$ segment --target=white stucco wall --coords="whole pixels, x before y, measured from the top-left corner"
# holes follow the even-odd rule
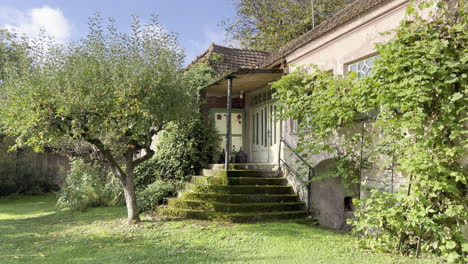
[[[324,70],[332,70],[336,74],[342,74],[346,73],[346,66],[356,61],[376,54],[375,44],[384,42],[391,38],[391,35],[381,35],[380,33],[386,32],[395,28],[399,25],[400,21],[405,17],[405,13],[408,0],[395,0],[374,8],[367,13],[325,34],[319,38],[286,56],[286,61],[292,71],[296,66],[306,66],[311,64],[315,64]]]
[[[324,70],[331,71],[335,74],[345,74],[349,64],[377,54],[375,44],[385,42],[392,38],[392,34],[383,35],[379,34],[396,28],[405,17],[408,0],[394,0],[375,7],[359,17],[325,34],[317,39],[287,55],[285,59],[290,72],[299,66],[307,66],[313,64]],[[311,200],[312,210],[321,221],[321,224],[334,228],[338,228],[344,224],[346,212],[342,212],[344,193],[340,192],[340,181],[333,182],[320,181],[312,183]],[[401,186],[407,183],[404,176],[394,173],[392,178],[392,173],[386,166],[381,166],[381,162],[376,161],[373,167],[362,170],[361,185],[377,189],[389,191],[395,191]],[[309,160],[310,164],[316,165],[333,159],[333,153],[321,153],[316,155],[312,155]],[[290,133],[288,123],[283,122],[283,135],[286,141],[295,147],[297,139],[295,135]],[[331,135],[331,139],[338,140],[342,137],[362,129],[362,123],[356,123],[356,127],[351,128],[346,131],[341,131],[341,135]],[[292,185],[297,187],[298,192],[303,200],[306,196],[306,186],[301,186],[290,177],[286,171],[286,176]],[[295,164],[294,157],[283,150],[283,156],[290,164]],[[366,133],[372,133],[371,124],[367,123],[365,127]],[[317,195],[329,197],[321,202],[317,202]],[[367,194],[361,190],[361,198]],[[330,207],[335,209],[330,211]]]

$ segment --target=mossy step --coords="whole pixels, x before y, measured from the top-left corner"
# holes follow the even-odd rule
[[[226,178],[214,176],[192,176],[191,182],[194,184],[217,185],[283,185],[287,184],[286,178],[270,178],[248,177],[232,177]]]
[[[268,171],[277,170],[278,166],[278,164],[274,164],[256,163],[236,163],[234,164],[230,164],[229,167],[232,170],[257,170]],[[210,164],[209,167],[211,169],[220,170],[224,170],[225,168],[225,164]]]
[[[244,185],[229,185],[225,186],[217,185],[204,185],[190,184],[186,184],[186,190],[197,192],[215,193],[224,194],[292,194],[292,188],[289,186],[279,186],[277,185],[273,186],[269,186],[265,185],[266,186]]]
[[[269,178],[265,177],[266,178],[250,177],[232,177],[228,178],[228,181],[230,185],[283,185],[283,186],[287,184],[287,180],[284,178],[276,178],[278,177],[273,178]]]
[[[266,178],[280,177],[278,173],[278,171],[270,171],[248,170],[233,170],[227,171],[223,170],[203,169],[202,171],[202,175],[205,176],[217,176],[226,177],[224,176],[231,177],[268,177]]]
[[[192,200],[200,200],[216,202],[242,203],[246,203],[279,202],[297,202],[298,200],[297,195],[291,194],[270,195],[260,194],[251,194],[247,195],[243,194],[220,194],[216,193],[196,192],[187,192],[179,194],[181,199]]]
[[[171,198],[172,199],[168,199],[168,203],[169,207],[183,209],[201,210],[205,211],[222,212],[268,212],[291,211],[299,211],[304,209],[304,202],[274,203],[221,203],[219,202],[205,201],[187,200]]]
[[[231,222],[246,222],[269,221],[281,220],[294,219],[298,219],[305,218],[307,215],[305,211],[295,211],[273,212],[266,212],[260,213],[256,212],[248,213],[231,213],[209,212],[201,210],[193,210],[181,209],[168,207],[166,208],[159,208],[158,213],[163,216],[177,218],[208,220]]]

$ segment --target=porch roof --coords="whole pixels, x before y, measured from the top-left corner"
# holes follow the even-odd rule
[[[233,79],[232,90],[233,94],[240,94],[242,90],[245,93],[253,90],[263,86],[277,79],[283,75],[283,69],[257,69],[242,68],[226,72],[219,76],[210,83],[204,87],[207,94],[224,95],[227,93],[228,81],[229,77]]]

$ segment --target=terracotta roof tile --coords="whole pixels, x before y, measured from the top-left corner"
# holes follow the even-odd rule
[[[232,70],[243,68],[256,68],[256,65],[267,58],[271,53],[245,49],[231,48],[218,45],[212,43],[208,49],[204,53],[199,56],[189,65],[186,67],[189,67],[201,61],[209,59],[212,54],[221,54],[221,60],[215,63],[210,63],[210,66],[219,74]]]

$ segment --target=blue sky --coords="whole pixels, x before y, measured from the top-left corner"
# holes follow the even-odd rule
[[[233,17],[235,13],[233,0],[112,0],[0,0],[0,28],[15,28],[16,31],[33,36],[42,28],[61,41],[77,40],[86,34],[88,18],[96,12],[101,13],[103,17],[115,17],[118,27],[123,31],[129,31],[131,15],[135,14],[140,16],[142,20],[149,19],[151,14],[157,14],[161,23],[169,31],[178,33],[180,45],[186,50],[186,62],[190,61],[205,50],[211,42],[228,45],[225,41],[224,30],[220,23],[224,19]]]

